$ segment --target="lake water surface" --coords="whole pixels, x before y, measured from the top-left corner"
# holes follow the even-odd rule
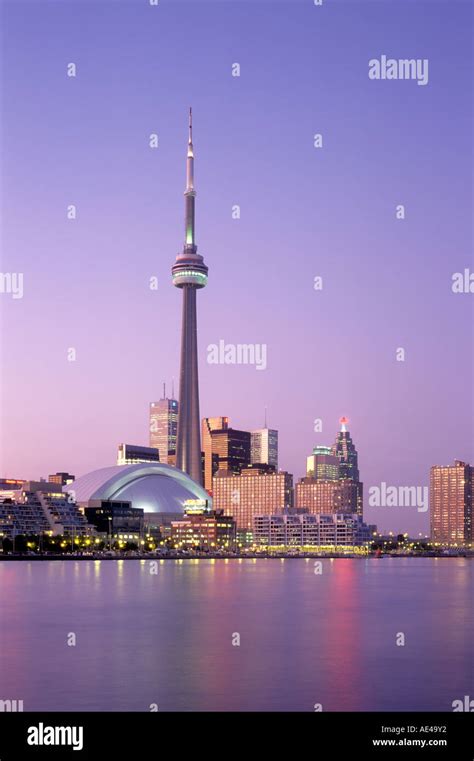
[[[474,693],[474,560],[461,558],[323,559],[321,574],[315,574],[315,560],[291,559],[158,561],[158,574],[150,574],[150,560],[98,561],[0,562],[0,699],[23,699],[25,710],[147,711],[152,703],[160,710],[313,711],[316,703],[325,711],[451,711],[452,701]],[[67,637],[76,634],[76,646],[68,646]],[[401,632],[406,639],[403,647],[395,643]]]

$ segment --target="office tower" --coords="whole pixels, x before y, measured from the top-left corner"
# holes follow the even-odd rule
[[[229,427],[229,419],[225,417],[219,418],[205,418],[202,423],[204,452],[204,469],[205,477],[204,486],[209,491],[213,489],[212,477],[219,470],[228,471],[239,474],[243,468],[250,464],[250,432],[237,430]]]
[[[335,480],[319,480],[313,477],[304,477],[295,485],[295,507],[299,510],[306,510],[313,514],[350,513],[356,513],[362,516],[362,484],[349,479]]]
[[[430,508],[431,540],[436,543],[445,544],[466,544],[472,542],[472,509],[474,486],[474,467],[457,460],[450,466],[432,466],[430,473]]]
[[[196,300],[197,290],[206,287],[208,268],[204,263],[203,257],[197,254],[197,248],[195,240],[195,213],[194,158],[192,136],[192,113],[190,108],[189,121],[189,131],[187,157],[187,171],[185,197],[185,239],[183,252],[178,255],[172,269],[173,285],[183,290],[182,327],[179,392],[179,408],[176,453],[176,467],[184,471],[197,483],[202,484],[198,371],[197,334],[197,319]]]
[[[292,496],[293,478],[291,474],[283,471],[277,472],[266,472],[255,467],[245,469],[239,474],[219,470],[213,479],[213,506],[215,510],[222,510],[225,515],[233,516],[239,530],[246,529],[253,530],[253,518],[257,515],[268,515],[277,514],[292,507]]]
[[[346,478],[359,482],[358,457],[357,451],[353,443],[349,432],[347,429],[348,420],[345,416],[340,419],[341,428],[336,438],[335,444],[332,449],[332,453],[338,457],[340,465],[339,470],[339,478]]]
[[[362,515],[363,511],[363,484],[360,480],[358,465],[358,454],[347,428],[348,420],[345,416],[340,419],[341,428],[332,449],[333,454],[339,458],[339,478],[342,482],[346,480],[357,485],[356,489],[348,485],[341,495],[341,501],[345,505],[344,510]]]
[[[54,483],[62,485],[66,485],[70,483],[75,480],[75,476],[66,472],[58,472],[55,474],[51,474],[48,476],[48,480],[50,483]]]
[[[317,446],[313,448],[313,452],[307,459],[307,476],[315,478],[319,480],[338,480],[340,464],[339,458],[334,454],[331,447],[323,446]]]
[[[151,402],[149,410],[149,444],[151,448],[158,449],[160,462],[167,464],[171,464],[170,459],[176,448],[178,417],[178,411],[179,407],[178,403],[175,399],[166,397],[164,390],[162,399],[156,402]]]
[[[254,464],[265,464],[273,466],[276,471],[278,468],[278,431],[266,427],[251,432],[251,462]]]
[[[229,419],[226,417],[210,417],[202,419],[202,440],[203,462],[203,483],[205,488],[208,492],[212,492],[212,478],[219,468],[218,459],[217,454],[213,456],[212,441],[212,432],[218,430],[227,430],[229,425]]]
[[[128,465],[137,463],[160,462],[159,451],[155,448],[121,443],[118,448],[117,465]]]

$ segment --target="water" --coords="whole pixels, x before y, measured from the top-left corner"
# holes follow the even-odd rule
[[[295,710],[312,711],[318,702],[325,711],[373,711],[451,710],[452,700],[474,695],[474,644],[473,579],[474,559],[383,558],[323,560],[323,574],[314,574],[314,560],[214,560],[159,561],[157,575],[150,575],[150,561],[0,562],[0,699],[24,699],[24,710],[148,711],[154,702],[160,710]],[[76,633],[77,646],[67,646],[68,633]],[[397,633],[404,633],[406,646],[396,646]],[[232,646],[232,635],[240,633],[240,647]]]

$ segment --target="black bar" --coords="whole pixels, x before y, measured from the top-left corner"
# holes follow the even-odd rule
[[[178,713],[167,712],[145,713],[132,712],[128,713],[25,713],[0,713],[0,761],[20,761],[24,758],[89,759],[121,759],[129,756],[138,760],[150,755],[175,754],[180,757],[187,751],[194,754],[212,751],[226,756],[229,752],[254,755],[259,750],[268,758],[273,752],[281,755],[286,745],[294,757],[301,753],[316,759],[341,758],[344,753],[351,757],[395,758],[446,759],[457,761],[471,761],[474,757],[474,717],[472,713],[338,713],[334,712],[296,713]],[[73,745],[28,744],[28,739],[46,742],[51,738],[59,742],[63,739],[77,746],[73,751]],[[65,728],[64,734],[56,733],[59,727]]]

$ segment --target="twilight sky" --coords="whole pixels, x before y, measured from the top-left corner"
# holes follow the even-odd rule
[[[37,478],[62,469],[79,474],[114,463],[118,442],[148,444],[148,403],[161,396],[162,383],[178,377],[181,295],[171,284],[170,268],[183,243],[183,227],[187,109],[193,105],[197,200],[197,244],[209,268],[209,286],[198,294],[201,415],[228,415],[236,428],[260,428],[267,405],[269,425],[280,431],[280,466],[300,478],[313,445],[333,443],[340,415],[348,415],[367,496],[371,485],[429,485],[429,466],[463,459],[473,462],[473,294],[451,292],[452,273],[473,270],[472,5],[464,1],[325,2],[194,2],[134,0],[2,1],[1,59],[2,272],[24,273],[24,298],[0,293],[2,368],[0,477]],[[380,57],[429,59],[429,83],[368,79],[368,61]],[[267,368],[207,364],[207,346],[221,341],[267,345]],[[428,531],[428,516],[410,508],[367,508],[366,518],[387,530]],[[69,204],[77,205],[77,219],[66,219]],[[158,133],[158,149],[149,148],[149,134]],[[67,77],[67,64],[76,63],[77,77]],[[323,135],[323,148],[314,148],[313,134]],[[405,219],[395,219],[398,204],[405,205]],[[313,290],[314,277],[323,277],[323,289]],[[241,206],[241,219],[231,218],[234,204]],[[322,418],[323,432],[313,432],[316,418]],[[68,362],[68,348],[77,350],[76,362]],[[405,349],[405,362],[396,361],[397,348]],[[158,277],[158,291],[148,288],[152,276]],[[233,63],[240,63],[240,77],[232,77]]]

